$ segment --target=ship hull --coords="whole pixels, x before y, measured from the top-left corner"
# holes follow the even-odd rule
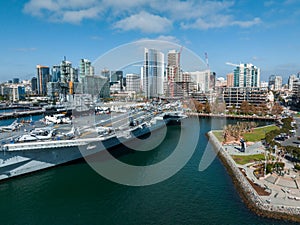
[[[12,144],[0,151],[0,180],[3,180],[26,174],[63,164],[85,157],[89,157],[106,149],[111,149],[117,146],[121,145],[121,143],[131,142],[138,138],[142,139],[151,132],[158,130],[166,125],[165,121],[160,121],[148,127],[143,126],[133,129],[125,136],[111,136],[103,138],[79,139],[78,140],[62,141],[36,142],[20,144]]]

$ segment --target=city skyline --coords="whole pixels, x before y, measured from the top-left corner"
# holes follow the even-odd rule
[[[80,1],[76,0],[64,1],[22,1],[0,2],[1,18],[3,30],[0,45],[2,66],[0,72],[1,81],[5,81],[13,77],[18,77],[22,79],[30,79],[36,75],[36,64],[48,66],[56,65],[65,56],[78,67],[81,58],[86,58],[94,61],[109,50],[130,42],[148,39],[154,39],[170,41],[189,49],[204,59],[207,51],[210,69],[216,73],[218,77],[224,77],[235,69],[225,64],[226,62],[237,63],[251,63],[261,69],[261,80],[267,81],[270,75],[274,74],[283,76],[283,83],[286,83],[289,75],[298,73],[300,71],[298,35],[300,12],[296,10],[300,2],[291,0],[273,1],[177,1],[165,1],[163,7],[156,1]],[[107,68],[113,70],[118,68]]]

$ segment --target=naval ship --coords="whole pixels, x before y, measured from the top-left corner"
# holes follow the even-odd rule
[[[79,159],[85,156],[95,154],[106,149],[110,149],[123,143],[125,143],[157,130],[171,123],[178,123],[182,119],[187,118],[183,114],[175,112],[170,112],[154,116],[147,120],[132,119],[129,123],[121,125],[118,129],[114,129],[99,127],[95,129],[91,132],[91,127],[80,130],[74,128],[69,132],[59,136],[53,128],[37,128],[29,133],[21,135],[9,143],[2,144],[0,151],[0,180],[2,180],[29,173],[52,167]],[[89,137],[87,134],[85,138],[80,132],[87,132],[91,133],[94,132],[95,136]]]

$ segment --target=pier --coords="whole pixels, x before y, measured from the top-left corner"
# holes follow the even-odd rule
[[[0,115],[0,120],[10,119],[12,118],[16,118],[27,117],[35,115],[40,115],[45,113],[45,110],[41,109],[37,109],[39,110],[32,110],[16,112],[2,113]]]

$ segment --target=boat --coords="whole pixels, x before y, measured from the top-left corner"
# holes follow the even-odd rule
[[[0,128],[0,132],[4,132],[15,131],[19,126],[20,128],[20,123],[19,125],[18,120],[17,118],[14,122],[7,126],[1,126]]]
[[[134,127],[127,125],[127,128],[123,127],[122,129],[114,129],[109,128],[105,129],[99,128],[97,132],[96,128],[93,133],[97,136],[89,137],[84,137],[86,130],[78,130],[72,127],[71,131],[69,133],[72,137],[64,139],[57,137],[63,137],[56,134],[56,130],[52,127],[40,128],[36,128],[30,132],[19,137],[16,142],[7,143],[1,146],[0,151],[0,180],[2,180],[29,173],[52,167],[88,156],[104,150],[114,148],[122,143],[129,142],[148,133],[159,129],[169,123],[173,119],[170,117],[166,117],[158,115],[154,117],[149,121]],[[88,130],[92,128],[87,128]]]

